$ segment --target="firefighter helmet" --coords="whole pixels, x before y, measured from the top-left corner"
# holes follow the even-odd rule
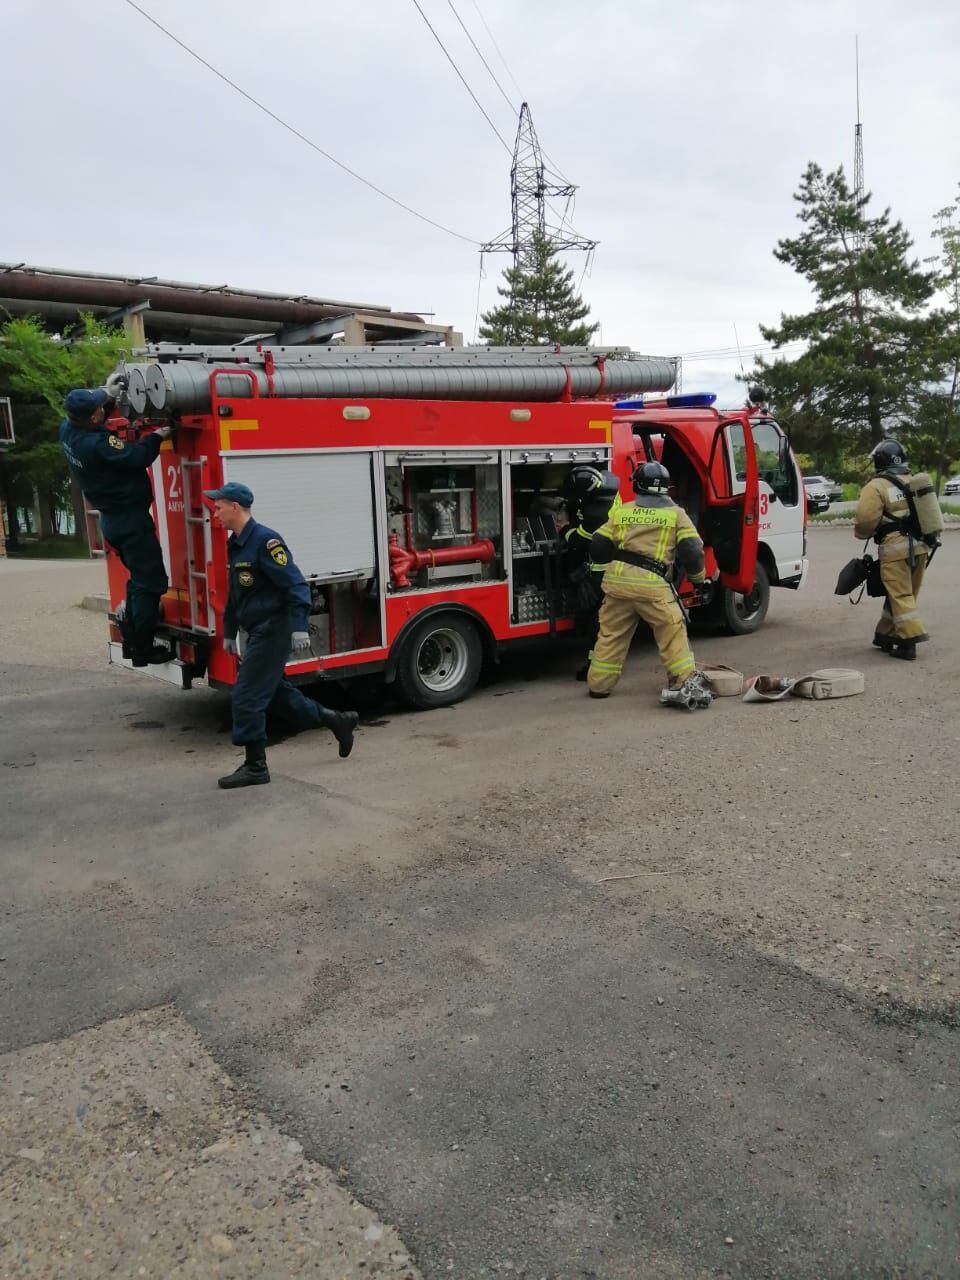
[[[598,467],[585,464],[573,466],[564,479],[563,494],[569,504],[573,503],[600,489],[603,484],[603,473]]]
[[[875,446],[869,456],[873,461],[876,473],[881,473],[893,466],[905,464],[907,457],[905,448],[897,441],[893,439],[885,439]]]
[[[662,463],[654,461],[641,463],[635,470],[631,478],[635,493],[665,493],[670,483],[670,475],[667,469]]]

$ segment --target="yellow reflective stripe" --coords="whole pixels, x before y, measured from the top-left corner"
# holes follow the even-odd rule
[[[698,537],[697,531],[693,528],[685,526],[678,527],[676,537],[678,541],[693,537]]]
[[[666,669],[669,674],[674,675],[680,674],[685,670],[695,668],[695,663],[691,655],[685,655],[684,657],[667,664]]]
[[[656,549],[655,558],[662,562],[665,560],[668,539],[671,531],[670,528],[665,526],[661,530]]]
[[[599,673],[619,674],[623,672],[623,663],[612,663],[599,661],[594,658],[591,661],[591,669]]]

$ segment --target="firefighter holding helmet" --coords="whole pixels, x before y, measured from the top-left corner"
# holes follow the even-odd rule
[[[258,523],[252,516],[253,493],[245,484],[230,482],[217,489],[203,491],[213,503],[216,522],[230,534],[227,544],[229,595],[223,618],[223,646],[226,653],[239,656],[238,631],[242,628],[247,636],[232,697],[233,743],[245,747],[245,760],[233,773],[220,778],[217,785],[226,790],[271,782],[266,759],[266,715],[269,710],[298,729],[329,728],[337,739],[342,759],[351,753],[358,714],[333,712],[307,697],[285,679],[285,668],[291,651],[309,657],[310,643],[308,617],[311,600],[309,589],[284,541],[271,529]]]
[[[641,619],[651,627],[669,681],[661,696],[661,702],[693,708],[710,706],[711,695],[698,671],[688,641],[684,614],[671,581],[674,564],[681,568],[693,584],[706,584],[703,543],[688,515],[668,496],[669,472],[660,462],[642,462],[631,477],[637,500],[612,508],[606,521],[594,534],[590,549],[592,562],[605,565],[599,636],[589,668],[588,687],[590,697],[607,698],[617,684],[634,633]]]
[[[938,544],[936,530],[943,527],[942,515],[928,476],[911,477],[904,448],[897,440],[887,439],[880,442],[870,453],[876,474],[862,489],[855,514],[854,535],[857,539],[873,538],[877,541],[880,576],[887,597],[871,643],[894,657],[910,661],[915,660],[917,643],[928,639],[919,616],[917,600],[930,554]],[[925,480],[928,487],[920,486],[914,497],[915,480]],[[922,502],[922,519],[914,519],[914,513]]]

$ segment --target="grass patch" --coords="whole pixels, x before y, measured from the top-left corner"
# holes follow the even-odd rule
[[[89,559],[89,551],[84,541],[62,535],[47,539],[25,540],[21,538],[18,547],[14,550],[7,546],[7,556],[12,559],[26,558],[31,559]]]

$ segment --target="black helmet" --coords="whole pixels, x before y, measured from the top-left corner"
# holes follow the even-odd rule
[[[875,446],[869,456],[873,461],[876,473],[881,473],[893,466],[906,464],[906,449],[897,441],[893,439],[885,439]]]
[[[571,468],[564,479],[563,492],[568,501],[581,499],[602,486],[603,482],[603,474],[598,467],[585,464],[580,464]]]
[[[643,463],[637,466],[631,478],[635,493],[662,493],[666,491],[670,482],[670,474],[663,464],[655,461]]]

